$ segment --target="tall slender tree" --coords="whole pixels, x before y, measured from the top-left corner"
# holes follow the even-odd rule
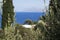
[[[45,36],[45,40],[60,40],[60,35],[59,37],[60,33],[60,0],[50,0],[49,9],[49,13],[44,16],[42,16],[41,20],[42,20],[46,23],[45,28],[48,30],[46,31],[44,30],[43,32],[45,33],[44,36]],[[41,27],[41,25],[39,24],[40,26],[37,27]],[[42,27],[44,27],[43,25]],[[46,32],[44,32],[44,31],[45,31]]]
[[[7,27],[11,25],[12,22],[13,24],[14,16],[14,8],[12,0],[3,0],[3,8],[2,13],[3,11],[2,18],[2,28],[3,30],[6,26]]]
[[[60,2],[59,2],[60,0],[50,0],[50,4],[49,4],[49,15],[48,16],[50,17],[48,18],[49,20],[45,21],[48,22],[48,24],[49,25],[48,28],[47,28],[49,32],[48,37],[47,37],[48,39],[47,40],[60,40],[60,36],[59,36],[60,35],[60,4],[59,4]],[[49,27],[50,29],[48,29]],[[48,19],[46,18],[46,19]]]

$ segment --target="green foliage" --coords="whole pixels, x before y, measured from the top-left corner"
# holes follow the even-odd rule
[[[46,13],[46,15],[41,17],[40,18],[40,22],[32,22],[34,21],[27,19],[29,20],[26,20],[24,24],[28,24],[33,25],[31,24],[35,24],[37,25],[33,28],[28,28],[28,29],[21,26],[23,25],[18,24],[14,25],[16,26],[14,27],[9,26],[12,24],[10,23],[13,23],[14,18],[14,14],[13,9],[12,0],[7,0],[9,1],[5,0],[7,2],[3,4],[3,9],[2,22],[2,29],[3,29],[5,30],[0,30],[0,40],[60,40],[60,35],[59,37],[60,33],[60,6],[59,2],[60,4],[59,0],[50,0],[49,9],[49,13]]]
[[[5,31],[5,36],[4,37],[6,38],[2,38],[3,36],[0,37],[1,40],[40,40],[44,39],[44,38],[43,34],[42,34],[40,29],[38,27],[36,31],[34,30],[32,29],[34,28],[29,29],[31,28],[26,29],[28,28],[25,28],[18,24],[15,24],[18,26],[13,27],[9,27],[7,28],[6,26]],[[0,34],[1,36],[1,31]]]
[[[60,38],[59,34],[60,36],[60,17],[59,19],[60,15],[60,6],[59,2],[60,4],[59,0],[50,0],[49,9],[49,13],[42,17],[41,19],[46,23],[45,27],[47,30],[47,32],[45,32],[45,36],[46,38],[44,39],[49,40],[60,40],[59,36]]]
[[[33,24],[33,21],[29,19],[25,20],[24,24]]]
[[[12,0],[3,0],[3,8],[2,12],[3,10],[2,15],[2,29],[4,29],[7,25],[7,27],[10,26],[12,25],[10,24],[14,22],[14,11],[13,7],[14,9],[12,2]],[[6,2],[5,3],[5,1],[6,1]]]
[[[43,29],[44,27],[43,33],[44,31],[45,40],[60,40],[60,35],[59,37],[60,33],[60,6],[59,2],[60,4],[59,0],[50,0],[49,9],[49,13],[46,13],[46,15],[41,17],[41,18],[39,19],[44,21],[45,24],[46,22],[45,26],[42,26],[42,24],[38,24],[38,26],[36,27],[39,27],[42,31],[41,27],[41,25]],[[46,29],[46,30],[45,31],[45,29]]]

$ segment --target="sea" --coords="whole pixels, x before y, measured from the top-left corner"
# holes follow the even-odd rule
[[[44,12],[15,12],[15,22],[19,24],[22,24],[26,21],[24,20],[31,19],[29,20],[35,21],[39,20],[39,19],[42,15],[46,15],[45,14]],[[1,25],[1,19],[2,19],[0,15],[0,27]]]
[[[15,15],[16,21],[15,19],[16,23],[22,24],[28,19],[33,20],[31,21],[35,21],[39,20],[39,19],[43,14],[44,16],[44,12],[16,12],[16,17]]]

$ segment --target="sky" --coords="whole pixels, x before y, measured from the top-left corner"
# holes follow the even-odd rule
[[[46,6],[47,8],[49,4],[49,0],[45,0],[45,5],[44,7],[44,0],[13,0],[14,10],[16,12],[43,12],[41,11],[45,10],[45,6]],[[0,9],[1,7],[1,3],[0,4]],[[0,0],[0,2],[3,1],[1,0]]]
[[[1,4],[2,0],[0,0],[0,9],[2,4],[2,2]]]
[[[45,8],[46,5],[48,8],[49,2],[49,0],[45,0],[45,6],[44,5],[44,0],[13,0],[14,5],[15,9],[14,8],[15,12],[41,12],[46,9]]]

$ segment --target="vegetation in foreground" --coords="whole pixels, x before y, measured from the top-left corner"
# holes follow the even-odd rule
[[[43,33],[42,35],[40,28],[39,30],[39,28],[35,30],[34,29],[34,28],[29,29],[31,28],[25,28],[20,25],[16,24],[18,25],[15,27],[11,27],[5,28],[5,30],[3,31],[5,31],[5,35],[1,34],[4,33],[4,32],[2,32],[3,30],[0,31],[0,40],[40,40],[44,39]]]
[[[60,35],[60,19],[59,18],[60,18],[60,0],[50,0],[50,4],[49,4],[49,12],[48,13],[47,12],[45,16],[43,16],[40,18],[40,21],[38,23],[35,23],[37,25],[34,28],[31,28],[31,29],[27,29],[18,24],[17,24],[14,27],[9,26],[11,25],[11,21],[14,21],[12,20],[14,18],[10,19],[12,16],[9,15],[9,13],[10,11],[12,12],[10,8],[10,11],[8,11],[9,8],[9,6],[7,6],[8,8],[6,8],[7,9],[7,11],[4,11],[6,13],[7,12],[8,17],[7,18],[8,20],[6,20],[4,21],[4,18],[6,18],[6,15],[5,14],[3,14],[4,17],[3,18],[2,20],[3,20],[2,22],[3,22],[2,24],[3,24],[3,29],[0,30],[0,40],[60,40],[60,36],[59,36]],[[6,7],[6,4],[4,5],[3,9],[6,10],[4,9]],[[9,22],[7,24],[5,24],[5,21]],[[9,1],[7,1],[7,5]],[[30,24],[31,22],[30,23],[28,22]],[[11,2],[11,1],[10,2]],[[12,8],[12,7],[11,7]],[[12,15],[12,14],[11,14]],[[9,19],[8,18],[9,18]]]

